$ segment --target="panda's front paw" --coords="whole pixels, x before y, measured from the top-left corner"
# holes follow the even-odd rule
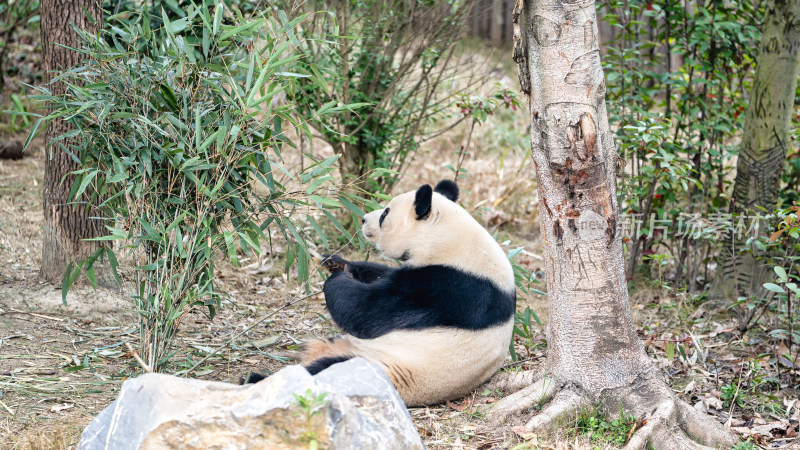
[[[322,255],[322,260],[321,265],[331,273],[341,272],[347,270],[347,261],[337,255]]]

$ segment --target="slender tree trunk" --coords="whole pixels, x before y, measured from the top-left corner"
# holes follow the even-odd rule
[[[503,25],[505,18],[503,15],[503,6],[504,0],[492,0],[490,14],[490,38],[493,46],[498,47],[502,46],[504,44],[503,39]]]
[[[82,240],[106,234],[100,221],[91,219],[97,215],[91,207],[69,204],[74,201],[68,196],[75,177],[68,174],[80,167],[60,146],[69,147],[71,141],[67,138],[51,146],[53,139],[69,131],[70,127],[60,119],[52,122],[45,131],[46,151],[43,197],[45,224],[43,232],[43,242],[41,275],[47,282],[60,284],[69,263],[90,256],[97,248],[97,244]],[[40,5],[42,46],[47,86],[55,95],[63,94],[65,88],[62,82],[49,83],[60,72],[78,64],[80,55],[66,47],[78,47],[77,36],[72,26],[93,32],[102,27],[103,15],[100,0],[42,0]],[[111,277],[101,275],[106,271],[98,271],[98,283],[109,284]]]
[[[760,207],[769,212],[773,211],[777,204],[780,182],[787,151],[789,126],[794,109],[795,91],[800,70],[800,0],[776,0],[768,5],[763,28],[759,54],[756,63],[756,73],[747,110],[733,191],[732,212],[750,215],[764,214]],[[770,272],[751,255],[738,253],[744,246],[746,236],[732,236],[733,246],[721,254],[721,265],[723,269],[718,277],[716,293],[725,298],[735,299],[740,296],[756,296],[761,290],[764,274]]]
[[[523,373],[497,382],[509,388],[521,381],[527,386],[497,403],[492,412],[497,421],[549,399],[549,403],[525,425],[535,432],[546,432],[559,421],[590,404],[601,403],[608,414],[616,414],[620,406],[640,419],[649,419],[646,425],[636,432],[628,444],[635,449],[650,444],[658,448],[697,448],[696,440],[712,446],[736,441],[721,425],[675,397],[645,353],[633,326],[628,300],[616,193],[616,170],[618,157],[608,123],[605,101],[605,86],[597,40],[597,27],[594,0],[518,0],[514,13],[514,59],[518,66],[522,91],[527,97],[532,124],[531,133],[532,152],[539,190],[541,227],[549,303],[548,352],[543,371],[537,377]]]

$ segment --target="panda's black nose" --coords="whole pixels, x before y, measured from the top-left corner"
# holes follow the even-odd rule
[[[361,221],[363,225],[364,223],[365,225],[366,220],[363,216]]]

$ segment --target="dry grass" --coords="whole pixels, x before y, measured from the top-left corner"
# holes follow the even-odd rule
[[[7,442],[5,448],[9,450],[61,450],[70,448],[74,448],[77,444],[82,428],[89,422],[85,420],[62,420],[57,423],[48,423],[43,429],[33,426],[31,428],[20,433],[9,442]]]

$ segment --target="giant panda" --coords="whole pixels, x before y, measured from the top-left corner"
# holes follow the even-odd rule
[[[348,261],[336,256],[327,256],[322,265],[332,273],[323,286],[326,303],[332,319],[347,335],[328,340],[311,341],[304,345],[302,364],[313,375],[332,365],[358,356],[374,362],[384,370],[407,406],[435,404],[467,394],[497,371],[505,357],[512,334],[516,299],[513,270],[504,252],[495,240],[469,213],[456,203],[459,193],[456,183],[444,179],[432,189],[429,184],[394,198],[383,208],[365,215],[362,220],[362,234],[387,258],[399,260],[403,263],[399,268],[368,262]]]

